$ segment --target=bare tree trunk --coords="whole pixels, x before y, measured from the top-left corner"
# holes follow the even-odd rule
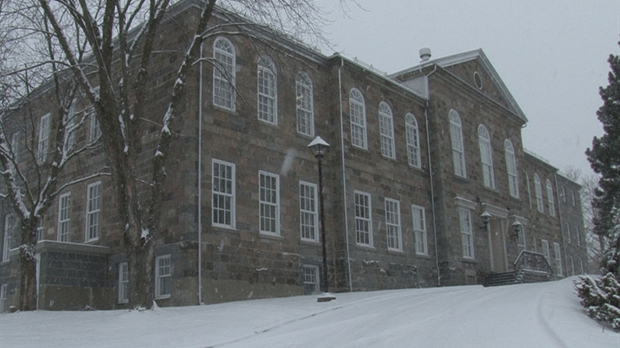
[[[36,219],[24,219],[21,226],[22,234],[22,238],[27,239],[22,241],[19,252],[19,261],[21,265],[19,308],[22,311],[37,310],[37,289],[36,268],[37,264],[36,259],[36,237],[38,222]]]

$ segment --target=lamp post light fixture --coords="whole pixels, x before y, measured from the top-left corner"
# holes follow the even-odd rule
[[[484,210],[482,214],[480,216],[482,220],[483,224],[484,225],[479,228],[481,229],[487,229],[487,227],[491,219],[491,214],[486,210]]]
[[[326,249],[325,227],[324,208],[322,170],[322,160],[329,147],[329,144],[319,136],[316,137],[308,146],[308,147],[316,158],[318,162],[319,185],[318,186],[319,195],[321,236],[323,264],[323,278],[321,283],[323,293],[329,293],[328,276],[328,271]]]
[[[522,230],[522,223],[520,223],[515,217],[515,221],[512,224],[513,231],[515,236],[518,240],[519,237],[519,234]]]

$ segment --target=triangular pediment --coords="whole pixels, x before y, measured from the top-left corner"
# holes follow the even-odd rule
[[[465,52],[441,58],[426,61],[417,66],[390,75],[391,78],[407,86],[413,86],[422,85],[422,82],[425,78],[425,71],[430,67],[436,66],[441,68],[472,88],[479,91],[489,98],[502,105],[524,121],[527,122],[527,118],[498,74],[482,50],[481,49]]]

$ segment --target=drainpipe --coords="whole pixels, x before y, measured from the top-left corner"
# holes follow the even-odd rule
[[[437,64],[434,68],[428,75],[425,75],[426,91],[426,99],[424,112],[427,146],[428,165],[429,171],[428,169],[431,192],[431,208],[433,216],[433,227],[435,258],[435,263],[437,271],[437,286],[441,286],[441,276],[439,264],[437,230],[435,200],[434,185],[432,165],[431,148],[429,126],[429,121],[428,114],[430,95],[430,89],[428,81],[428,77],[432,75],[437,69]],[[422,65],[419,70],[422,71]]]
[[[198,305],[202,305],[202,269],[201,265],[202,261],[202,195],[201,185],[202,181],[202,111],[203,107],[202,103],[203,71],[203,43],[201,43],[200,52],[199,75],[198,118],[198,179],[197,190],[198,188],[198,210],[197,214],[198,220]]]
[[[560,233],[563,251],[564,253],[564,262],[565,276],[568,277],[568,258],[566,250],[566,242],[565,237],[563,231],[563,222],[561,210],[561,203],[562,203],[558,198],[557,210],[559,223],[560,225]],[[557,177],[557,173],[554,174],[554,175],[556,190],[556,196],[557,198],[560,192]],[[566,232],[570,233],[570,231]]]
[[[352,281],[350,259],[349,232],[348,224],[347,193],[346,177],[345,154],[344,140],[343,119],[342,92],[342,85],[341,70],[344,65],[344,61],[341,56],[341,64],[338,70],[339,98],[339,107],[340,129],[341,150],[342,172],[343,200],[345,229],[347,263],[348,273],[349,291],[352,292]]]

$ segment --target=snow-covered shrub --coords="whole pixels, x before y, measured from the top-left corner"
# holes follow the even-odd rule
[[[581,303],[586,309],[588,316],[602,322],[608,323],[616,330],[620,330],[620,284],[614,274],[610,272],[596,280],[587,275],[580,277],[580,280],[575,282],[575,287],[581,300]]]

